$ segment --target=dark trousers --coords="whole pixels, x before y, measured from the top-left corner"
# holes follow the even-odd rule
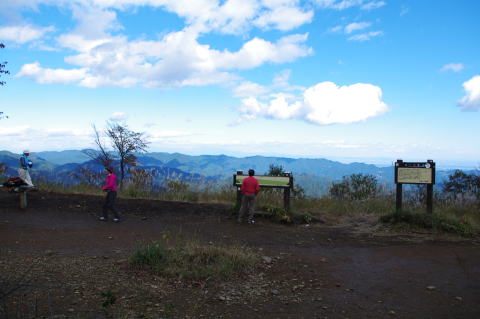
[[[246,214],[248,213],[248,220],[253,220],[255,209],[256,195],[254,194],[243,194],[242,197],[242,201],[238,219],[238,221],[242,221]]]
[[[103,207],[103,212],[102,216],[106,218],[108,218],[108,210],[110,210],[113,212],[114,218],[118,218],[119,219],[120,217],[117,210],[115,206],[115,200],[117,195],[117,191],[107,191],[104,204]]]

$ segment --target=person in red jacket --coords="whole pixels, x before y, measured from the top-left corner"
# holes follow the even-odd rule
[[[242,222],[243,219],[248,209],[248,220],[247,218],[248,223],[253,224],[255,222],[253,218],[254,216],[256,196],[259,194],[260,188],[258,180],[254,177],[255,173],[253,169],[248,170],[249,176],[242,181],[241,189],[242,197],[242,201],[238,219],[238,222]]]
[[[101,221],[108,221],[108,211],[109,209],[113,212],[114,216],[113,222],[120,222],[120,217],[117,210],[115,206],[115,201],[117,194],[117,185],[116,187],[117,180],[117,176],[113,173],[113,169],[109,167],[105,168],[107,174],[106,183],[101,189],[107,193],[103,207],[102,215],[100,218]]]

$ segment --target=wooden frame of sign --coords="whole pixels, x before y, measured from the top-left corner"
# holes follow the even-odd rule
[[[284,191],[284,207],[288,212],[290,209],[290,198],[291,190],[293,187],[293,177],[291,173],[286,173],[282,176],[255,175],[254,177],[259,181],[260,188],[282,188]],[[237,189],[237,205],[240,206],[242,196],[240,188],[243,180],[248,177],[248,174],[244,176],[243,171],[237,171],[237,173],[233,175],[233,184]]]
[[[435,163],[431,160],[427,160],[427,162],[404,162],[400,159],[395,162],[395,174],[396,194],[396,210],[399,211],[402,209],[402,195],[403,191],[402,186],[404,184],[427,184],[427,213],[433,213],[433,184],[435,184]]]

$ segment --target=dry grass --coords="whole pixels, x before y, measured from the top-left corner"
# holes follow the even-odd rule
[[[169,247],[163,243],[157,242],[143,243],[139,245],[130,258],[130,265],[137,268],[147,269],[159,274],[166,276],[171,276],[183,278],[200,280],[210,278],[226,278],[233,275],[252,271],[259,259],[259,258],[251,249],[241,246],[224,246],[204,245],[194,240],[178,243],[172,247]]]

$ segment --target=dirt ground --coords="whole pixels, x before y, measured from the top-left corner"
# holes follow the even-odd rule
[[[375,226],[372,218],[356,218],[338,225],[317,224],[287,226],[259,218],[255,225],[237,224],[227,205],[119,199],[118,205],[123,217],[122,223],[97,221],[103,197],[36,192],[29,195],[29,208],[23,211],[18,208],[18,195],[0,191],[0,317],[11,318],[480,318],[480,240],[424,233],[398,233],[383,227]],[[133,269],[128,265],[128,259],[140,241],[161,240],[166,231],[176,237],[194,238],[206,244],[215,245],[241,244],[254,249],[262,258],[255,272],[223,280],[215,279],[197,281],[168,278]]]

